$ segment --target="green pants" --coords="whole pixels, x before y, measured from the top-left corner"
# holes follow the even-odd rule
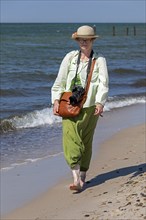
[[[81,165],[80,166],[80,170],[83,171],[87,171],[89,168],[92,152],[92,144],[94,132],[97,122],[98,118],[99,117],[94,115],[95,107],[93,106],[91,107],[82,109],[80,114],[77,116],[73,118],[69,118],[65,119],[62,120],[63,126],[63,145],[64,155],[67,162],[71,169],[77,164]]]

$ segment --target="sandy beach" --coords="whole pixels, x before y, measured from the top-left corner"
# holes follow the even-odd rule
[[[145,164],[146,160],[145,133],[146,128],[144,123],[139,125],[135,126],[119,131],[106,141],[100,145],[100,149],[94,158],[87,176],[87,180],[85,188],[81,193],[73,193],[68,187],[72,180],[71,174],[64,178],[58,183],[40,196],[24,206],[14,211],[7,216],[2,217],[2,220],[7,220],[11,219],[20,220],[51,220],[55,219],[62,220],[66,219],[71,220],[83,219],[96,220],[100,219],[113,220],[117,219],[122,220],[122,219],[129,220],[137,220],[146,219],[146,168]]]

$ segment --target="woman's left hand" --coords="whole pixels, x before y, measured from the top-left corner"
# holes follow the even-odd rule
[[[96,104],[95,111],[94,115],[100,116],[98,115],[102,116],[104,106],[100,104]]]

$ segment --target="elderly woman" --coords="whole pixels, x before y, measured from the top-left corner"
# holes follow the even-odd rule
[[[93,49],[93,44],[95,39],[99,37],[96,34],[93,28],[87,25],[78,28],[76,32],[72,34],[72,39],[76,40],[79,46],[79,50],[69,52],[64,58],[60,66],[59,72],[57,77],[52,88],[52,97],[53,111],[54,115],[59,115],[59,107],[60,99],[64,91],[72,91],[75,78],[76,80],[76,85],[82,86],[84,89],[86,83],[87,71],[89,67],[89,63],[91,63],[93,59],[96,59],[90,83],[86,100],[80,113],[78,116],[71,118],[62,118],[63,134],[63,145],[64,155],[66,160],[72,171],[73,177],[73,184],[69,185],[71,190],[81,190],[85,183],[86,173],[89,168],[92,152],[92,144],[94,132],[99,116],[103,113],[103,109],[108,95],[108,74],[106,62],[105,58],[100,54],[96,53]],[[79,61],[78,70],[77,67],[77,62]],[[75,77],[76,73],[77,69],[77,77]]]

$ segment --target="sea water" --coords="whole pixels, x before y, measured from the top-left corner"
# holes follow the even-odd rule
[[[36,161],[41,159],[58,155],[62,153],[62,137],[61,118],[53,115],[51,101],[51,88],[56,78],[60,64],[65,54],[73,50],[78,49],[77,43],[70,38],[72,34],[77,28],[84,24],[65,24],[59,23],[33,24],[1,24],[1,65],[0,69],[1,79],[0,121],[1,145],[1,169],[9,169],[22,164]],[[104,111],[107,112],[113,111],[116,109],[137,104],[141,104],[145,103],[146,82],[145,58],[145,44],[146,36],[144,24],[98,24],[88,24],[91,25],[96,25],[96,31],[100,38],[94,42],[94,50],[98,53],[102,53],[106,58],[109,72],[110,84],[109,96]],[[116,29],[115,36],[113,36],[113,26]],[[129,28],[129,34],[126,33],[127,27]],[[136,33],[133,32],[135,27]]]

